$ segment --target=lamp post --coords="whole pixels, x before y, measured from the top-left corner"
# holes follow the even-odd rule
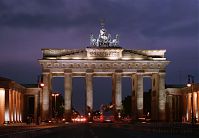
[[[194,118],[195,119],[194,115],[193,102],[193,94],[194,80],[194,76],[190,75],[188,75],[188,80],[187,87],[191,87],[191,109],[192,113],[191,116],[191,120],[192,126],[195,122]]]
[[[58,93],[52,93],[52,95],[54,98],[54,110],[56,114],[56,97],[60,96],[59,95]]]

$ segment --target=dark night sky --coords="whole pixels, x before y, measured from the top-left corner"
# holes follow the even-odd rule
[[[41,73],[40,65],[38,63],[37,59],[41,58],[41,48],[83,48],[89,45],[89,37],[92,32],[97,37],[99,29],[99,20],[103,18],[106,22],[106,29],[114,36],[117,32],[120,36],[120,44],[123,48],[132,49],[167,49],[166,58],[172,62],[167,69],[167,83],[187,83],[187,74],[194,74],[196,83],[198,82],[199,62],[198,58],[199,50],[199,35],[198,37],[199,30],[198,26],[199,20],[199,5],[198,0],[45,0],[0,0],[0,48],[1,52],[0,57],[0,76],[9,78],[20,83],[36,83],[37,75]],[[107,78],[94,78],[95,108],[102,103],[110,101],[111,93],[111,79]],[[82,107],[84,100],[80,97],[84,97],[84,80],[81,78],[74,80],[75,89],[74,87],[74,101],[77,107]],[[123,96],[130,94],[130,79],[125,78],[123,81]],[[60,83],[63,83],[63,79],[54,79],[54,90],[62,91],[63,87]],[[102,87],[106,84],[106,88]]]

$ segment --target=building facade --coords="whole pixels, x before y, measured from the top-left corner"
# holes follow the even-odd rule
[[[0,124],[7,123],[9,123],[22,122],[23,118],[23,112],[24,110],[23,105],[25,89],[26,88],[19,84],[11,80],[4,78],[1,77],[0,80]]]
[[[193,84],[192,88],[185,86],[178,87],[176,86],[168,86],[168,88],[166,90],[166,98],[167,116],[167,121],[170,122],[190,122],[194,121],[195,123],[198,122],[199,122],[198,118],[199,108],[199,84]]]
[[[116,118],[119,115],[122,109],[122,86],[121,81],[122,77],[130,77],[132,81],[132,103],[133,119],[136,120],[139,118],[143,117],[143,77],[150,77],[152,80],[152,97],[151,104],[152,109],[151,114],[152,120],[161,121],[166,121],[166,104],[165,83],[166,67],[170,62],[165,58],[165,54],[166,50],[139,50],[125,49],[121,47],[120,48],[118,35],[116,35],[114,39],[111,39],[111,35],[107,32],[103,25],[100,30],[99,36],[96,39],[92,34],[90,40],[90,46],[86,48],[82,49],[42,49],[43,58],[39,60],[40,65],[41,63],[43,77],[43,81],[45,85],[43,88],[42,120],[47,120],[52,113],[51,108],[52,99],[51,95],[52,89],[52,85],[51,81],[53,77],[64,77],[64,89],[65,87],[64,95],[65,103],[64,101],[65,115],[66,118],[70,118],[71,114],[72,101],[71,98],[73,90],[72,87],[72,77],[85,77],[86,87],[86,113],[92,112],[93,108],[93,77],[112,77],[112,104],[114,107],[114,113]]]
[[[38,100],[40,96],[41,92],[42,89],[37,87],[37,85],[29,85],[31,86],[26,85],[22,85],[12,80],[6,78],[0,77],[0,126],[1,124],[16,123],[27,122],[27,118],[31,118],[32,120],[30,121],[35,122],[36,122],[36,120],[40,115],[40,111],[38,111],[40,102]],[[30,100],[33,99],[33,101]]]

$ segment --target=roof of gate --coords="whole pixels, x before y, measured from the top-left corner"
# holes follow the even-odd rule
[[[84,49],[42,49],[43,57],[43,59],[85,59],[112,59],[131,60],[154,60],[166,60],[165,55],[166,50],[136,50],[124,49],[120,47],[88,47]]]

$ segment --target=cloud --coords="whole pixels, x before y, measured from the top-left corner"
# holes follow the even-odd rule
[[[198,32],[195,31],[191,32],[197,25],[197,17],[198,19],[196,0],[188,0],[169,0],[163,1],[153,0],[147,1],[149,0],[122,0],[124,1],[116,0],[102,0],[98,1],[88,0],[81,1],[73,0],[50,0],[46,1],[40,0],[29,1],[25,0],[2,0],[0,3],[0,27],[12,27],[32,29],[57,29],[75,27],[81,28],[82,27],[95,27],[98,23],[100,18],[105,18],[108,25],[107,26],[113,29],[117,29],[122,32],[123,31],[127,32],[131,31],[143,33],[143,35],[153,36],[170,35],[180,35],[183,33],[179,30],[184,30],[183,34],[185,35],[186,31],[190,31],[186,34],[194,35]],[[186,22],[186,24],[182,25],[181,28],[177,25],[183,23]]]

